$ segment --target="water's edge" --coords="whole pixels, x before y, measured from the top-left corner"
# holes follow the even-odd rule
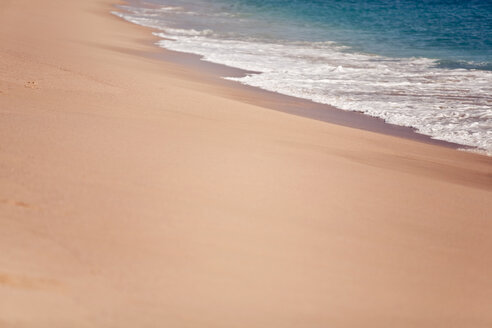
[[[161,51],[154,53],[139,52],[139,55],[193,68],[209,82],[226,89],[227,96],[240,101],[273,110],[343,126],[382,134],[463,151],[463,150],[487,157],[489,157],[487,153],[480,148],[432,138],[431,136],[419,133],[415,128],[388,123],[384,119],[367,115],[362,112],[342,110],[334,106],[315,102],[308,99],[287,95],[244,84],[238,81],[231,80],[224,78],[240,78],[257,73],[226,65],[205,61],[201,55],[167,49],[151,37],[161,31],[129,21],[119,15],[123,10],[119,5],[129,3],[126,0],[114,5],[116,9],[110,13],[133,24],[145,27],[150,30],[149,42]]]

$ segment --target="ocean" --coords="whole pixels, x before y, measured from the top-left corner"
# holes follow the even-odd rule
[[[133,23],[155,28],[157,36],[163,37],[157,44],[166,49],[200,55],[206,61],[222,64],[258,73],[240,77],[224,77],[244,84],[337,107],[344,110],[362,112],[397,125],[412,127],[418,132],[434,138],[472,147],[492,156],[492,0],[254,0],[131,0],[113,13]]]

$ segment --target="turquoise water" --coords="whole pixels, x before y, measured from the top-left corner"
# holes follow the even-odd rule
[[[134,0],[115,14],[137,24],[154,27],[157,35],[163,38],[158,44],[164,48],[201,55],[205,60],[261,73],[239,78],[229,78],[241,83],[338,107],[345,110],[362,112],[368,115],[379,117],[390,123],[411,127],[434,138],[477,147],[492,155],[492,0],[479,1],[433,0],[424,1],[396,0],[344,0]]]
[[[484,0],[430,0],[424,1],[404,0],[258,0],[171,1],[152,0],[148,3],[175,5],[187,4],[204,13],[211,12],[232,13],[237,15],[238,20],[247,19],[251,22],[235,25],[224,20],[215,26],[218,31],[234,31],[252,36],[269,37],[273,39],[316,41],[333,41],[349,46],[354,50],[389,56],[406,57],[418,56],[441,59],[443,64],[455,68],[463,66],[467,68],[492,69],[492,1]],[[257,26],[253,25],[254,20],[261,24]],[[202,25],[211,25],[210,21]]]
[[[355,50],[388,56],[405,57],[419,56],[442,59],[443,64],[457,69],[461,64],[468,68],[492,69],[492,1],[482,0],[449,0],[445,1],[439,0],[418,1],[412,0],[368,0],[364,1],[348,0],[230,0],[222,1],[225,11],[239,12],[275,21],[293,27],[286,29],[292,35],[279,35],[273,37],[283,37],[295,40],[324,41],[328,40],[351,46]],[[464,61],[476,63],[464,63]]]

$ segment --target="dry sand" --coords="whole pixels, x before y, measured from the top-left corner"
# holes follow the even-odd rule
[[[487,157],[294,116],[238,101],[222,85],[215,85],[187,67],[141,55],[162,51],[150,45],[150,32],[109,15],[110,0],[2,0],[0,10],[0,327],[188,327],[307,328],[370,327],[467,328],[492,327],[492,160]]]

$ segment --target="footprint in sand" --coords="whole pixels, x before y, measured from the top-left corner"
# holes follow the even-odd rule
[[[27,88],[36,89],[38,88],[38,83],[35,81],[28,81],[23,85]]]
[[[8,204],[13,205],[19,207],[25,208],[29,208],[33,207],[31,205],[27,203],[22,201],[18,201],[5,199],[0,199],[0,204]]]
[[[52,279],[31,277],[18,275],[14,275],[0,272],[0,286],[5,286],[14,288],[29,289],[34,289],[38,290],[43,289],[55,289],[60,287],[60,283],[57,281]]]

